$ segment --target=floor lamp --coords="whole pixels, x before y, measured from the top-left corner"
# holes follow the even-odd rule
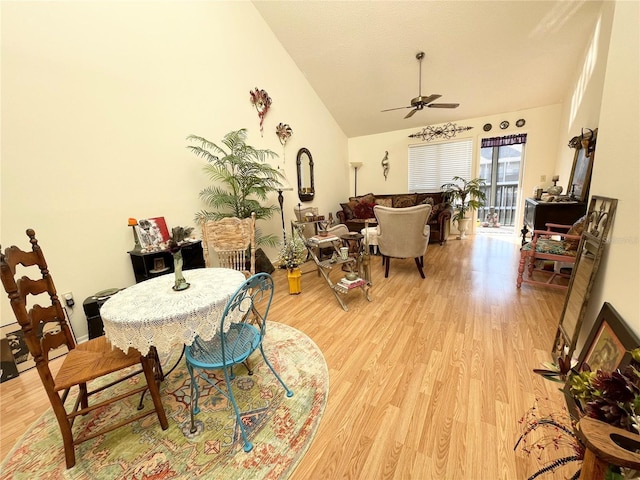
[[[350,166],[354,168],[354,196],[357,196],[357,174],[358,170],[363,164],[363,162],[357,162],[353,161],[355,162],[350,162]]]

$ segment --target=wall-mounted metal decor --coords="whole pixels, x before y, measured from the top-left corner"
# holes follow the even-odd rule
[[[424,141],[430,141],[436,139],[449,139],[455,137],[459,133],[472,129],[474,127],[468,126],[458,126],[453,123],[449,122],[441,126],[427,126],[420,132],[409,135],[409,138],[420,138]]]
[[[258,89],[257,87],[252,91],[250,91],[250,99],[251,103],[256,109],[258,113],[260,120],[260,131],[262,137],[263,131],[263,124],[264,118],[268,111],[272,103],[272,100],[264,89]]]
[[[381,163],[383,170],[383,174],[386,182],[389,170],[389,164],[388,151],[385,151],[385,155],[381,162]]]

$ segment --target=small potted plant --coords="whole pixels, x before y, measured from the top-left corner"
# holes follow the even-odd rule
[[[451,219],[457,223],[457,227],[460,234],[459,239],[464,239],[466,235],[471,218],[467,216],[467,212],[471,212],[475,209],[483,207],[486,199],[485,193],[482,189],[486,184],[485,180],[481,178],[476,178],[468,180],[458,176],[453,176],[453,182],[444,184],[441,187],[445,199],[452,204],[457,209]]]
[[[306,247],[297,229],[294,229],[292,237],[289,241],[285,241],[279,252],[278,262],[281,267],[287,269],[287,275],[289,283],[290,294],[297,294],[301,293],[301,274],[299,265],[303,263],[306,259],[307,254]]]

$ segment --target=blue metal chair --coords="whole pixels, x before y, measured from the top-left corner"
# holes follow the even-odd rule
[[[263,347],[263,340],[266,330],[266,321],[273,296],[274,284],[272,277],[264,272],[249,277],[237,290],[228,301],[221,319],[219,332],[210,340],[206,341],[197,336],[191,346],[187,346],[185,353],[186,363],[191,379],[191,397],[190,408],[191,426],[190,433],[195,434],[197,430],[194,418],[200,411],[198,404],[199,394],[198,377],[206,381],[214,387],[232,403],[244,443],[244,451],[249,452],[254,445],[249,441],[240,416],[240,412],[234,396],[231,382],[235,377],[232,370],[233,366],[244,362],[258,347],[266,364],[284,388],[288,397],[292,397],[293,393],[285,384],[266,357]],[[197,370],[222,370],[225,378],[226,393],[203,371],[201,375]],[[232,319],[237,322],[225,327]]]

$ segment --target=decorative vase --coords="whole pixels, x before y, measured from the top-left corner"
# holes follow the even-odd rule
[[[289,293],[292,295],[296,295],[301,293],[301,272],[299,266],[292,269],[288,269],[287,274],[288,281],[289,287]]]
[[[186,281],[182,273],[183,260],[181,251],[177,251],[179,252],[173,253],[175,282],[172,288],[176,291],[180,291],[189,288],[190,284],[186,282]]]
[[[470,218],[463,218],[457,220],[457,228],[460,234],[457,238],[462,240],[466,238],[466,234],[468,230],[469,224],[471,220]]]

